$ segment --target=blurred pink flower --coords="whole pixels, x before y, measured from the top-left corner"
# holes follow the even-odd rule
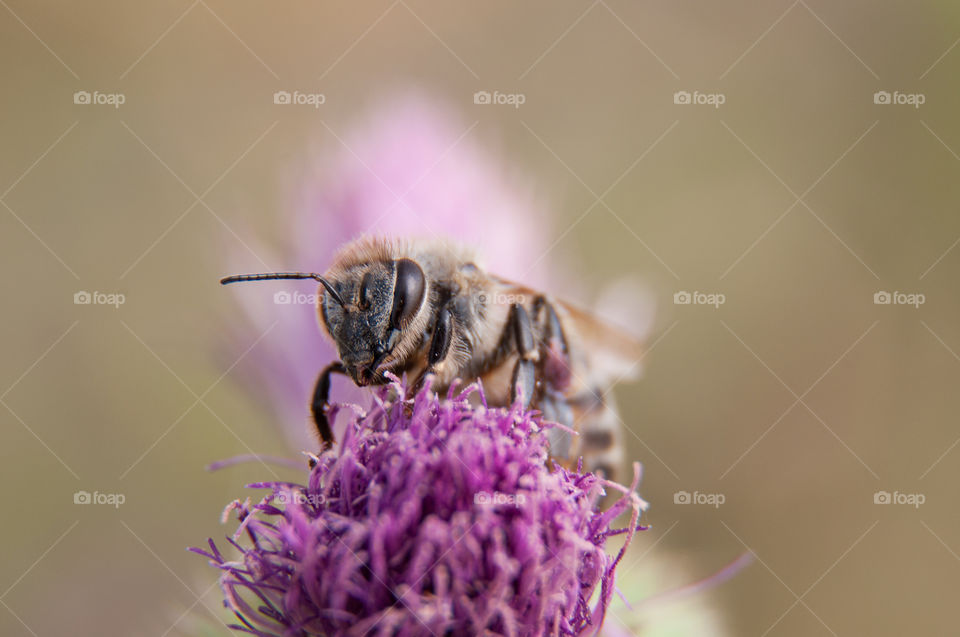
[[[271,268],[324,272],[340,245],[363,234],[452,239],[471,244],[489,271],[536,286],[544,285],[547,261],[542,258],[551,237],[546,209],[528,181],[479,140],[477,125],[465,122],[439,102],[415,93],[386,98],[344,132],[328,128],[323,150],[309,164],[287,213],[276,220],[290,241],[278,252],[254,246],[256,253],[270,256]],[[276,282],[235,290],[244,318],[233,331],[231,352],[241,351],[279,320],[275,328],[250,354],[250,360],[242,368],[244,380],[269,396],[266,409],[273,412],[293,449],[315,449],[306,408],[319,370],[336,357],[333,349],[322,335],[313,306],[306,304],[278,305],[273,294],[279,291],[314,293],[309,283]],[[229,272],[260,271],[264,265],[252,260],[245,249],[228,254]],[[359,402],[362,396],[343,380],[334,386],[335,400]]]
[[[547,217],[530,184],[478,140],[477,123],[465,123],[440,104],[418,95],[385,101],[388,106],[372,111],[346,135],[330,130],[333,152],[325,153],[319,162],[320,175],[304,189],[294,224],[297,254],[312,257],[320,265],[326,265],[333,252],[345,241],[362,233],[418,237],[447,237],[468,242],[487,258],[486,264],[500,274],[521,277],[528,283],[542,283],[543,268],[530,268],[546,249]]]

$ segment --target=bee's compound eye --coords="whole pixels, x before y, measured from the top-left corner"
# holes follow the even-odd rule
[[[423,301],[426,284],[424,274],[420,266],[410,259],[401,259],[396,261],[396,278],[393,301],[393,306],[390,321],[391,327],[400,328],[406,325],[418,311]]]

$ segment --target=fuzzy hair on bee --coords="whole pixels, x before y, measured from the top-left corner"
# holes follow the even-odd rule
[[[612,476],[623,461],[621,422],[609,391],[615,383],[635,377],[644,349],[633,336],[572,305],[486,272],[468,248],[451,242],[363,237],[343,246],[325,274],[294,272],[230,276],[220,283],[282,279],[315,279],[319,284],[317,311],[320,325],[336,346],[339,358],[319,373],[311,406],[320,439],[326,447],[334,441],[327,415],[332,373],[346,374],[359,386],[384,384],[388,372],[413,379],[414,391],[431,375],[435,390],[443,392],[456,381],[482,381],[488,403],[505,406],[521,400],[524,407],[541,409],[545,418],[566,426],[548,430],[552,455],[561,459],[583,458],[587,468]]]

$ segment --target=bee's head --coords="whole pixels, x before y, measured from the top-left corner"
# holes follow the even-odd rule
[[[400,259],[364,263],[339,270],[327,277],[314,273],[291,272],[229,276],[221,280],[222,284],[244,281],[287,279],[313,279],[321,283],[320,318],[337,346],[340,358],[347,372],[359,386],[387,382],[384,373],[398,356],[391,356],[403,338],[404,332],[421,312],[427,297],[427,283],[422,269],[411,259]]]
[[[393,360],[390,356],[400,342],[404,331],[419,313],[426,300],[427,286],[423,271],[415,262],[408,259],[361,263],[333,276],[323,294],[319,309],[322,321],[337,346],[340,358],[347,372],[359,386],[386,382],[384,374]]]

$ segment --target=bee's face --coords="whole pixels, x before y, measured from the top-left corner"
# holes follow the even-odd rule
[[[345,303],[342,307],[328,294],[323,295],[321,314],[329,332],[336,344],[343,365],[356,384],[361,386],[385,382],[383,362],[399,341],[401,330],[419,310],[424,301],[425,282],[422,270],[410,260],[365,263],[330,281]]]

